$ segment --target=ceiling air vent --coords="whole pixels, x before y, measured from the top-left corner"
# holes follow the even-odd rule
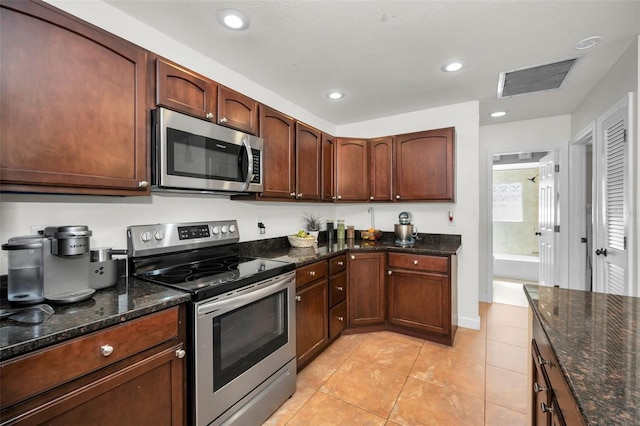
[[[578,59],[574,58],[572,59],[567,59],[557,62],[526,68],[522,68],[500,73],[499,78],[498,95],[498,99],[554,89],[561,87],[567,75]]]

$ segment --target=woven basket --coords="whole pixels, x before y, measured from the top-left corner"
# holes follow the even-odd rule
[[[288,235],[287,237],[291,246],[296,247],[312,247],[316,243],[316,239],[314,238],[304,238],[293,235]]]

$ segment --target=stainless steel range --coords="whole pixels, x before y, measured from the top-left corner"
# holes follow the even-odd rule
[[[192,300],[189,316],[190,320],[189,394],[191,423],[201,425],[242,424],[260,424],[288,398],[294,393],[296,388],[295,295],[295,274],[293,264],[273,260],[241,256],[238,252],[239,231],[235,220],[191,223],[131,226],[127,228],[129,261],[136,277],[189,292]]]

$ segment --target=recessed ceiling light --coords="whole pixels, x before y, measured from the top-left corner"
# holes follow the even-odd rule
[[[224,26],[229,29],[236,30],[242,30],[246,29],[249,25],[249,19],[242,13],[236,10],[230,9],[226,9],[224,10],[220,10],[217,14],[217,18],[220,23]]]
[[[601,41],[601,37],[599,36],[593,36],[584,39],[578,42],[575,46],[575,48],[579,50],[583,50],[588,49],[595,46],[596,45]]]
[[[490,116],[495,118],[502,117],[506,115],[506,112],[504,111],[495,111],[497,112],[490,113]]]
[[[465,65],[466,64],[462,61],[452,61],[442,66],[441,69],[445,72],[455,72],[461,70]]]
[[[331,92],[327,94],[328,98],[335,100],[340,99],[344,97],[344,93],[340,93],[342,92],[334,91],[336,92]]]

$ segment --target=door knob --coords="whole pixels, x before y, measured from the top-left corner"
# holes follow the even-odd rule
[[[602,255],[606,257],[607,255],[607,249],[605,248],[600,248],[602,249],[598,249],[595,251],[596,255]]]
[[[541,236],[541,232],[537,231],[536,230],[535,235],[540,236]]]

